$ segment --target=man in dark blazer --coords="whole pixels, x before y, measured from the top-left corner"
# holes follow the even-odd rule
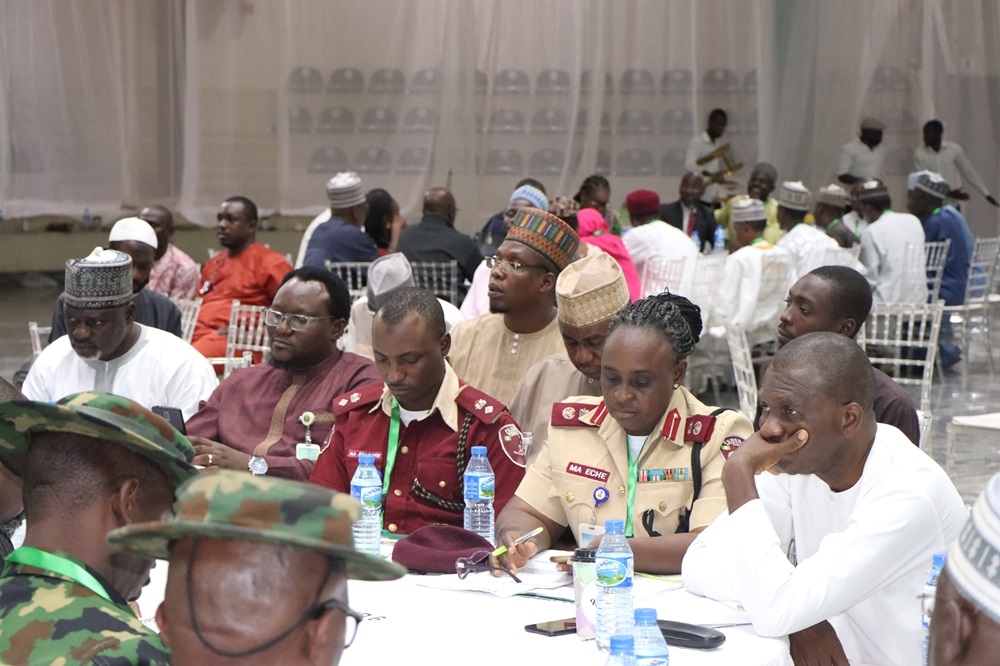
[[[700,200],[705,188],[704,178],[699,172],[691,171],[685,174],[680,183],[678,200],[660,205],[660,219],[683,231],[690,237],[695,230],[699,233],[701,252],[710,252],[713,244],[716,223],[712,209]]]

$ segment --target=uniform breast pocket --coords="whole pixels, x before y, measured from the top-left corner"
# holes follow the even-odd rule
[[[636,499],[636,514],[642,514],[644,518],[643,523],[644,527],[648,525],[649,521],[645,516],[652,516],[652,529],[662,535],[673,534],[677,528],[681,512],[690,507],[693,497],[693,487],[691,482],[663,481],[640,483],[637,488]]]
[[[552,491],[558,498],[563,508],[566,518],[566,525],[575,526],[581,522],[588,523],[592,522],[594,511],[594,490],[600,485],[598,482],[563,472],[554,472],[552,479]]]
[[[437,459],[420,460],[417,465],[416,478],[417,483],[430,494],[448,502],[464,502],[458,480],[455,460]]]

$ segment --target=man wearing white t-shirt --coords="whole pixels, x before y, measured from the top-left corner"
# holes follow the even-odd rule
[[[788,636],[794,663],[905,665],[919,664],[923,634],[918,594],[931,568],[933,554],[945,552],[958,536],[967,515],[962,500],[944,471],[894,427],[876,423],[873,410],[874,382],[870,362],[855,341],[835,333],[818,331],[789,341],[775,356],[760,388],[761,429],[729,455],[722,474],[729,509],[702,533],[685,554],[682,573],[689,591],[720,600],[736,600],[746,609],[758,635]]]

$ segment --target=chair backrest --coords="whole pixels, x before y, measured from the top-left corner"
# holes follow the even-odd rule
[[[668,290],[672,293],[679,293],[687,260],[683,258],[670,260],[659,257],[652,257],[644,266],[642,278],[642,293],[645,298]]]
[[[222,375],[223,379],[227,378],[235,369],[248,368],[253,365],[253,354],[249,351],[245,351],[240,356],[234,357],[208,357],[207,360],[213,367],[222,366],[223,370]]]
[[[922,300],[930,303],[930,289],[933,285],[931,280],[928,280],[923,243],[907,243],[904,252],[903,281],[907,286],[901,291],[908,296],[911,292],[909,287],[912,286],[915,294],[917,284],[923,284],[927,294]]]
[[[456,305],[461,305],[458,301],[458,265],[456,259],[445,262],[412,262],[411,267],[415,286],[430,291],[437,297]]]
[[[707,321],[713,309],[716,294],[726,258],[725,254],[716,254],[710,255],[698,254],[693,276],[691,292],[689,299],[701,308],[703,320]]]
[[[852,252],[848,249],[839,247],[832,248],[827,248],[824,252],[823,266],[842,266],[854,268],[857,257],[852,255]],[[860,243],[856,246],[860,249]]]
[[[917,410],[917,414],[919,423],[919,444],[922,449],[930,449],[931,447],[928,438],[931,432],[931,427],[933,423],[933,415],[927,411]]]
[[[766,334],[766,340],[761,339],[762,332],[758,331],[750,331],[751,342],[756,345],[765,342],[777,343],[777,329],[778,319],[784,310],[788,291],[794,281],[795,273],[795,259],[787,254],[766,254],[762,261],[760,289],[756,306],[756,313],[760,313],[768,318],[769,324]],[[755,315],[753,321],[761,321],[761,317]]]
[[[914,385],[920,388],[919,410],[927,412],[930,408],[930,393],[944,303],[893,303],[875,302],[868,318],[859,332],[858,341],[875,366],[888,366],[895,381],[902,385]],[[904,368],[916,368],[920,372],[904,372]]]
[[[740,405],[740,410],[752,423],[756,416],[758,390],[750,347],[744,332],[739,325],[727,322],[726,327],[727,338]]]
[[[29,332],[32,348],[32,359],[37,358],[41,353],[43,349],[47,344],[48,337],[51,332],[51,326],[39,326],[36,322],[32,321],[28,323]]]
[[[182,339],[186,342],[191,342],[199,313],[202,306],[202,298],[197,297],[193,299],[171,298],[171,300],[179,309],[181,316]]]
[[[365,290],[367,283],[367,273],[370,263],[366,262],[339,262],[325,261],[326,268],[337,275],[344,281],[348,288],[351,297],[352,303],[365,294]]]
[[[226,357],[235,357],[246,351],[265,353],[270,351],[268,334],[264,323],[263,308],[257,305],[243,305],[237,300],[233,300],[227,338]]]
[[[938,299],[946,260],[952,239],[946,239],[942,241],[928,242],[923,243],[923,254],[926,276],[929,302],[936,302]]]
[[[1000,237],[995,238],[976,238],[966,288],[965,305],[986,303],[987,302],[1000,259]]]

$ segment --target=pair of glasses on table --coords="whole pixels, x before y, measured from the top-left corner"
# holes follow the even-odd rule
[[[476,551],[471,556],[457,558],[455,565],[456,573],[459,579],[465,579],[470,573],[487,572],[501,572],[509,576],[517,583],[521,583],[521,580],[512,572],[502,567],[489,565],[489,558],[491,554],[489,551]]]

